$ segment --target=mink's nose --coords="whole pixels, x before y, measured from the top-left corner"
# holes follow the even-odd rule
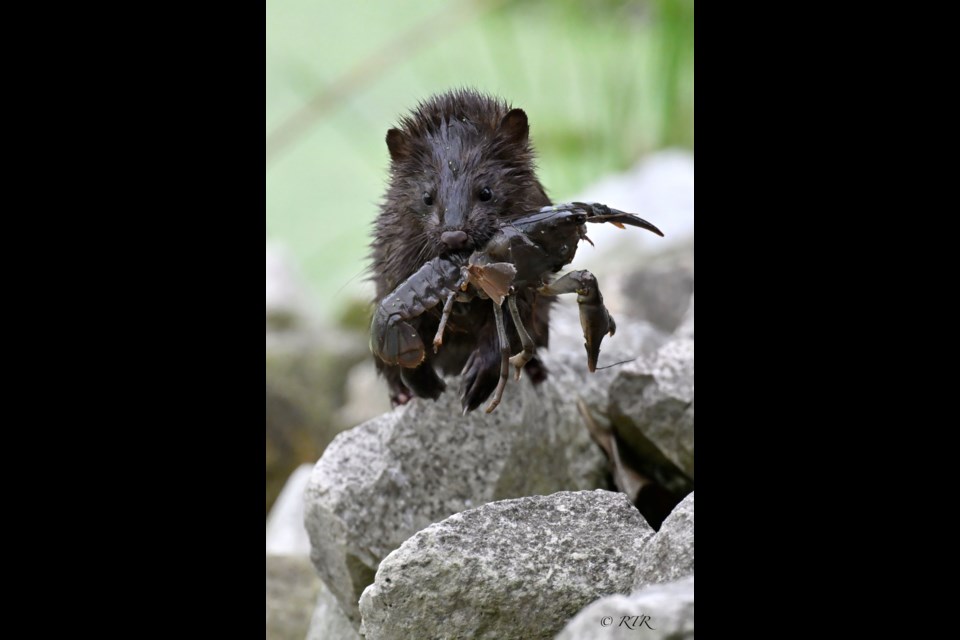
[[[458,230],[454,231],[446,231],[441,234],[441,240],[450,250],[457,250],[466,248],[468,244],[468,235],[463,231]]]

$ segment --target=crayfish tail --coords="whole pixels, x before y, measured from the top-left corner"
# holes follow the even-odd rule
[[[424,344],[417,331],[408,323],[401,321],[381,328],[381,334],[373,346],[375,355],[388,365],[399,365],[405,368],[416,368],[423,362],[426,356]]]

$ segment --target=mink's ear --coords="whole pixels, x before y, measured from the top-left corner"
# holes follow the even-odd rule
[[[390,154],[392,160],[397,162],[409,156],[411,149],[411,145],[409,137],[403,131],[393,128],[387,131],[386,141]]]
[[[527,141],[529,134],[529,127],[527,117],[525,113],[522,109],[513,109],[504,116],[500,124],[500,130],[510,142],[523,143]]]

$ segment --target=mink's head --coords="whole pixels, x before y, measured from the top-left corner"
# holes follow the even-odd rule
[[[496,230],[501,219],[521,214],[541,206],[546,197],[535,175],[533,150],[529,140],[529,127],[526,115],[521,109],[513,109],[502,100],[468,90],[458,90],[433,97],[422,103],[408,116],[401,118],[399,127],[388,130],[386,140],[391,159],[389,188],[385,206],[392,208],[393,224],[404,225],[418,254],[417,260],[424,260],[452,252],[468,251],[483,246]]]

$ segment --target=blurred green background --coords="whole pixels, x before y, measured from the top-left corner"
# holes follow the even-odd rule
[[[317,311],[328,319],[340,314],[345,303],[365,295],[363,282],[370,228],[386,183],[388,156],[383,137],[399,116],[429,94],[467,85],[502,96],[528,113],[533,141],[539,154],[540,178],[556,201],[568,198],[601,176],[628,168],[649,152],[671,146],[693,148],[694,92],[694,0],[589,0],[585,1],[433,0],[346,3],[323,0],[276,0],[267,2],[266,23],[266,206],[267,239],[285,243],[304,275]]]

